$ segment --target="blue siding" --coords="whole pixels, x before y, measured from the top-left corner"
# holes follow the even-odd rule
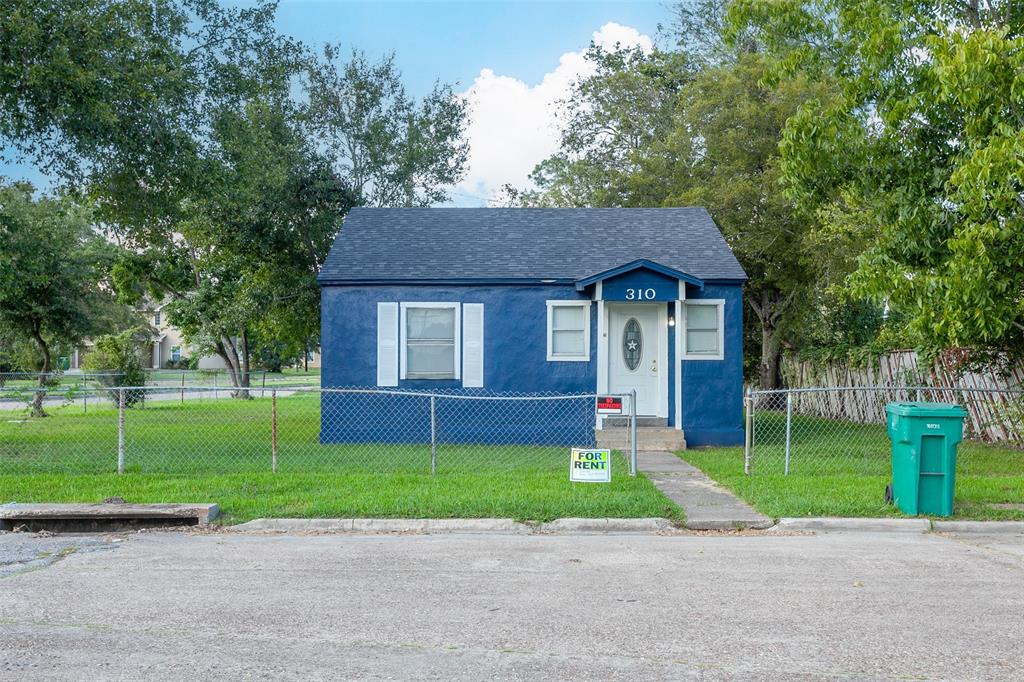
[[[688,447],[711,445],[740,445],[744,441],[742,403],[742,288],[737,285],[707,285],[704,290],[687,286],[687,299],[724,299],[724,360],[681,360],[682,394],[682,417],[684,433]]]
[[[321,322],[323,387],[368,387],[376,385],[377,303],[426,301],[484,303],[484,387],[464,392],[587,393],[596,391],[597,363],[597,308],[592,304],[590,362],[549,362],[546,358],[547,300],[589,300],[591,292],[577,292],[572,285],[414,286],[378,285],[374,286],[325,286],[322,290]],[[675,421],[675,376],[678,371],[682,379],[682,421],[689,446],[736,444],[743,443],[742,400],[742,302],[740,285],[708,285],[703,291],[688,285],[687,298],[725,298],[725,360],[679,361],[674,355],[675,328],[669,328],[669,421]],[[564,425],[585,423],[593,412],[593,404],[583,401],[518,404],[512,419],[508,402],[474,402],[472,409],[454,401],[440,401],[439,418],[442,442],[539,443],[567,445]],[[429,403],[424,399],[327,394],[323,398],[321,439],[325,442],[356,441],[429,442]],[[636,271],[604,283],[605,297],[631,286],[653,287],[674,299],[678,283],[655,272]],[[462,392],[461,381],[420,380],[399,380],[399,389]],[[578,433],[569,433],[576,445],[587,445]],[[388,406],[393,414],[404,413],[401,419],[388,419]],[[678,322],[682,316],[666,304]],[[408,400],[410,405],[398,407],[399,400]]]
[[[592,304],[590,361],[547,362],[547,300],[590,300],[571,285],[558,286],[422,287],[383,286],[361,287],[325,287],[322,291],[322,382],[324,387],[372,387],[376,381],[376,310],[378,302],[452,302],[484,304],[484,389],[465,389],[465,393],[591,393],[595,391],[597,358],[596,306]],[[578,425],[592,422],[594,409],[591,400],[545,402],[438,401],[438,419],[441,442],[458,443],[484,440],[488,443],[516,443],[593,446],[593,430],[581,435]],[[425,399],[327,394],[323,396],[321,441],[328,442],[429,442],[429,403]],[[399,380],[399,390],[462,391],[460,380]],[[380,419],[346,419],[337,415],[381,415]],[[403,415],[388,421],[388,413]]]
[[[376,382],[376,331],[378,302],[452,302],[484,304],[484,390],[488,392],[593,392],[596,387],[596,309],[591,305],[591,349],[589,362],[547,362],[547,300],[589,300],[588,296],[575,290],[571,285],[560,286],[420,287],[385,286],[345,287],[337,286],[323,288],[321,310],[322,382],[325,387],[374,386]],[[398,388],[424,390],[461,388],[461,381],[420,380],[400,380]]]

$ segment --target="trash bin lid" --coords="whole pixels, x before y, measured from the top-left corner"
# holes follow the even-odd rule
[[[967,412],[957,404],[919,401],[909,401],[905,402],[891,402],[886,405],[886,413],[904,416],[939,417],[964,418]]]

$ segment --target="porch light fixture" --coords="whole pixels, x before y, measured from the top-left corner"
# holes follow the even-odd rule
[[[670,327],[674,327],[675,325],[675,321],[674,316],[670,315],[668,318],[668,326]]]

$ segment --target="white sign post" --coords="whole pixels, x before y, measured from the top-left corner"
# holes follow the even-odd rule
[[[573,448],[571,452],[570,469],[570,481],[577,482],[591,482],[608,483],[611,479],[611,449],[591,449]]]

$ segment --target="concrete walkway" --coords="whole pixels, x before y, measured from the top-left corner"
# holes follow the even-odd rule
[[[773,521],[760,513],[706,476],[703,472],[668,451],[641,451],[637,453],[639,470],[649,477],[658,489],[683,509],[686,515],[686,527],[693,530],[717,530],[751,528],[760,529],[772,526]]]

